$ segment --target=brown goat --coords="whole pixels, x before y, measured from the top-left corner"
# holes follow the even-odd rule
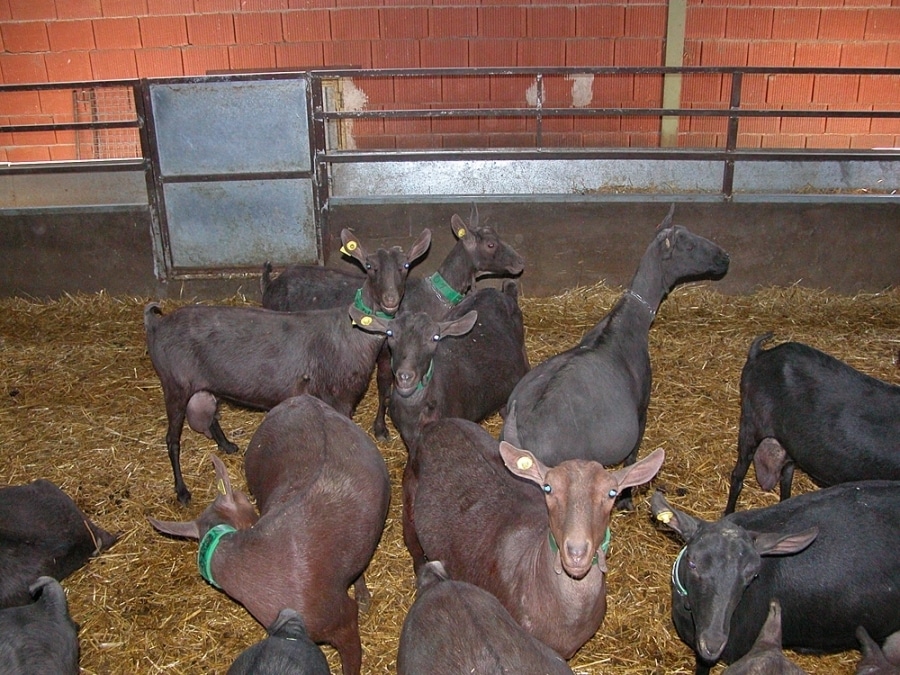
[[[498,441],[475,423],[449,417],[425,426],[404,473],[404,537],[418,573],[427,560],[442,560],[451,578],[474,584],[494,594],[522,627],[568,660],[595,633],[605,617],[607,558],[610,516],[617,495],[622,489],[648,482],[658,471],[665,455],[660,448],[642,461],[610,473],[595,461],[570,460],[550,469],[528,452]]]
[[[303,395],[283,402],[268,413],[250,442],[245,461],[247,484],[260,509],[259,516],[245,494],[232,490],[224,464],[213,455],[220,493],[197,520],[186,522],[149,521],[159,532],[200,539],[200,574],[243,605],[263,626],[270,626],[284,607],[293,608],[302,616],[312,641],[330,643],[340,653],[344,675],[358,675],[361,667],[361,647],[358,626],[358,601],[366,605],[369,597],[363,575],[379,541],[387,514],[390,488],[386,464],[374,443],[355,423],[312,396]],[[355,585],[355,599],[347,594],[350,584]]]

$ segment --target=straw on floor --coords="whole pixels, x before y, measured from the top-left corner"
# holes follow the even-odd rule
[[[200,579],[196,566],[197,543],[163,537],[150,528],[146,516],[173,520],[194,518],[213,498],[212,442],[186,429],[183,438],[183,470],[195,499],[188,510],[176,503],[164,441],[166,421],[159,383],[146,354],[142,323],[143,299],[97,294],[41,302],[18,298],[0,302],[0,485],[24,483],[42,476],[58,484],[101,527],[124,534],[116,546],[64,581],[73,617],[81,626],[82,671],[87,674],[150,673],[224,673],[238,653],[265,633],[242,607]],[[640,455],[663,446],[668,458],[651,487],[665,491],[672,502],[698,516],[716,519],[723,509],[734,462],[739,414],[739,376],[751,339],[772,329],[778,341],[796,339],[827,351],[865,372],[890,382],[900,382],[900,290],[849,297],[797,287],[761,290],[748,296],[725,296],[706,285],[677,289],[663,305],[650,335],[654,378],[648,425]],[[609,568],[609,611],[598,633],[569,663],[577,674],[693,673],[693,653],[678,639],[670,620],[669,571],[681,543],[651,523],[647,488],[635,494],[636,511],[614,514]],[[374,603],[360,621],[366,674],[393,673],[400,627],[415,592],[412,565],[401,540],[399,484],[406,449],[396,440],[379,444],[391,472],[393,495],[387,528],[367,575]],[[529,357],[534,364],[572,345],[608,311],[622,290],[599,284],[550,298],[522,298]],[[810,673],[853,673],[858,651],[826,656],[788,655]],[[262,418],[260,414],[222,406],[222,427],[243,449]],[[778,495],[761,492],[750,471],[739,509],[776,503]],[[371,389],[354,419],[369,430],[376,403]],[[241,454],[223,457],[236,486],[243,486]],[[794,493],[815,489],[810,480],[797,472]],[[333,672],[340,672],[336,652],[326,648]],[[492,434],[499,432],[499,417],[485,423]],[[253,304],[238,296],[224,302]],[[164,302],[166,312],[179,303]]]

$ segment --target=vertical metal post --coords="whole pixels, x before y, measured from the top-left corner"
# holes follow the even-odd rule
[[[542,115],[543,93],[543,80],[542,73],[537,73],[536,78],[536,106],[537,110],[536,125],[536,146],[541,149],[542,146]]]
[[[151,93],[151,86],[147,79],[142,79],[135,86],[133,92],[135,110],[139,123],[139,130],[144,166],[145,182],[147,190],[153,247],[155,274],[158,280],[167,281],[170,277],[173,266],[168,230],[164,223],[165,209],[163,191],[160,175],[158,148],[154,140],[155,130]]]
[[[732,115],[728,119],[725,153],[732,155],[725,160],[723,175],[722,192],[726,201],[731,201],[733,194],[734,170],[734,161],[733,154],[737,147],[739,117]],[[729,110],[737,110],[741,107],[742,72],[736,71],[732,73]]]
[[[311,134],[313,177],[313,190],[315,197],[314,213],[316,221],[317,243],[319,259],[325,260],[324,243],[327,239],[327,217],[330,192],[328,163],[324,160],[327,152],[327,135],[326,122],[324,118],[325,106],[325,98],[322,76],[310,74],[308,78],[309,94],[308,98],[310,107],[308,111]]]

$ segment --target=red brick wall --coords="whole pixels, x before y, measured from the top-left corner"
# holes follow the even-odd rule
[[[204,74],[211,71],[342,66],[381,68],[516,66],[662,66],[667,7],[664,0],[532,0],[196,0],[0,0],[0,83],[52,82]],[[684,65],[863,66],[900,66],[900,0],[688,0]],[[352,132],[358,145],[369,147],[434,147],[533,145],[533,122],[502,120],[472,121],[356,122]],[[754,104],[873,109],[898,106],[900,81],[808,76],[746,78],[744,99]],[[750,146],[825,147],[900,146],[900,122],[868,119],[803,120],[776,118],[742,122],[741,144]],[[419,107],[430,104],[524,106],[530,78],[496,78],[480,83],[447,78],[442,81],[358,81],[370,107]],[[543,142],[549,146],[652,146],[659,143],[658,119],[567,118],[545,121]],[[48,92],[0,95],[0,122],[18,123],[73,119],[71,93]],[[73,133],[0,135],[0,160],[21,161],[74,158]],[[660,105],[661,87],[658,77],[594,77],[592,105]],[[716,76],[685,78],[682,105],[722,107],[727,99],[727,82]],[[681,121],[680,143],[694,146],[722,145],[724,122],[697,117]],[[549,106],[571,106],[572,81],[550,77],[545,83]]]

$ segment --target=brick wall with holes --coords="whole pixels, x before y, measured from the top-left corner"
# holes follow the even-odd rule
[[[663,66],[668,3],[663,0],[531,0],[72,0],[0,0],[0,84],[81,81],[205,74],[209,72],[344,66],[379,68],[523,66]],[[900,0],[688,0],[683,65],[838,66],[900,67]],[[469,120],[447,119],[406,122],[359,121],[351,128],[356,147],[396,148],[533,145],[534,131],[520,119]],[[743,99],[748,105],[856,109],[896,109],[900,103],[900,78],[806,77],[747,77]],[[478,82],[445,78],[441,80],[369,81],[354,82],[356,96],[369,108],[407,108],[433,105],[527,107],[534,78],[494,78]],[[742,121],[740,145],[755,147],[875,147],[900,145],[900,120],[770,118]],[[660,142],[658,118],[577,118],[546,120],[542,142],[549,147],[654,146]],[[650,76],[600,76],[576,83],[561,77],[545,81],[546,105],[660,106],[661,79]],[[72,132],[0,135],[0,161],[36,161],[134,153],[134,136],[103,143],[102,152],[95,137],[84,141]],[[65,121],[97,114],[103,95],[92,89],[81,102],[74,92],[0,93],[0,123],[17,124]],[[727,83],[718,75],[684,79],[681,100],[683,106],[724,107],[728,100]],[[679,144],[693,147],[722,146],[725,122],[696,116],[680,121]]]

